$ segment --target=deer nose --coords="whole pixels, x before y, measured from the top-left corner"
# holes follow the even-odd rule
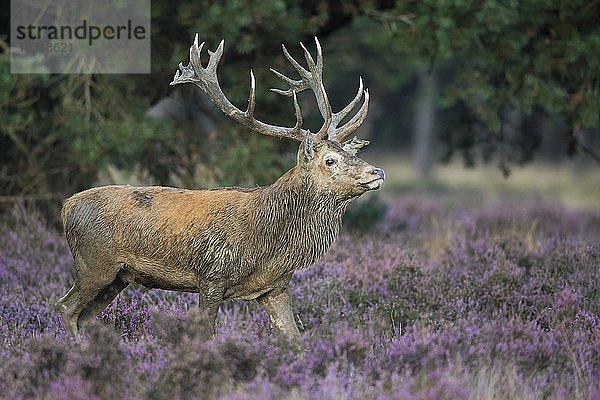
[[[385,173],[383,169],[379,168],[374,168],[371,172],[372,175],[378,175],[381,179],[385,179]]]

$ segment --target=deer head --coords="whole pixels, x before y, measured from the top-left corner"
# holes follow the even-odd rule
[[[231,103],[224,94],[218,81],[217,67],[223,53],[224,40],[222,40],[215,52],[208,50],[209,60],[205,68],[201,62],[201,52],[205,43],[198,44],[198,34],[196,34],[190,53],[188,65],[179,64],[179,68],[170,84],[193,83],[205,92],[210,98],[226,115],[255,132],[273,137],[288,138],[300,142],[297,160],[297,167],[302,180],[318,191],[331,193],[343,199],[351,199],[369,190],[378,189],[384,180],[384,170],[374,167],[357,157],[356,153],[370,142],[350,136],[361,126],[367,115],[369,100],[369,91],[363,87],[363,81],[360,77],[357,93],[351,102],[338,112],[333,112],[323,82],[323,58],[321,46],[317,38],[315,39],[317,53],[316,62],[304,45],[300,42],[307,64],[306,69],[291,56],[284,45],[282,45],[283,54],[300,76],[300,79],[293,79],[273,69],[270,70],[289,86],[286,90],[271,88],[272,91],[284,96],[292,97],[296,121],[293,127],[276,126],[257,120],[254,116],[256,89],[254,73],[250,69],[250,92],[246,111],[242,111]],[[308,89],[313,92],[324,123],[316,133],[302,127],[303,119],[296,94]],[[347,118],[357,108],[355,114]]]

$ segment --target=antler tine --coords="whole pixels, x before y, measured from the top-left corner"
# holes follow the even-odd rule
[[[323,67],[323,60],[322,49],[317,37],[314,37],[317,51],[317,61],[316,64],[310,53],[306,48],[302,42],[299,43],[304,52],[304,55],[310,70],[313,75],[321,76]]]
[[[323,82],[322,74],[323,60],[321,46],[317,38],[315,36],[315,40],[317,51],[317,64],[314,60],[311,55],[302,42],[300,44],[304,52],[304,55],[309,69],[311,73],[307,79],[309,83],[309,85],[313,90],[317,99],[317,104],[324,119],[324,122],[321,128],[317,133],[320,138],[324,138],[332,125],[332,119],[333,113]]]
[[[208,64],[206,68],[207,72],[216,74],[217,70],[217,67],[223,54],[224,42],[222,39],[219,45],[215,51],[213,52],[209,49],[207,50],[209,55],[209,60]],[[198,52],[199,56],[200,52]]]
[[[310,76],[310,72],[304,68],[290,55],[285,46],[282,43],[282,49],[283,53],[286,58],[298,72],[302,78],[300,80],[296,80],[292,79],[281,73],[272,68],[269,69],[279,78],[288,84],[291,87],[287,90],[283,90],[274,88],[269,89],[276,93],[287,96],[292,96],[293,92],[297,93],[310,88],[308,81],[308,79]]]
[[[315,37],[317,52],[317,61],[315,61],[310,53],[301,41],[300,45],[307,63],[308,70],[301,65],[291,56],[286,47],[282,44],[282,50],[284,55],[301,77],[301,80],[294,80],[279,72],[273,69],[270,70],[278,77],[289,85],[289,89],[285,90],[277,89],[270,89],[274,92],[286,96],[290,96],[295,92],[297,93],[307,89],[311,89],[315,96],[317,104],[324,121],[323,125],[315,135],[319,138],[325,138],[331,126],[333,113],[330,104],[322,79],[323,58],[321,46],[317,38]]]
[[[303,82],[305,85],[305,89],[309,88],[307,79],[310,77],[310,72],[303,67],[290,55],[285,46],[285,45],[282,44],[282,50],[286,58],[298,72],[303,79],[299,82]],[[304,47],[302,44],[301,42],[301,46]]]
[[[361,126],[364,121],[366,117],[368,112],[369,98],[369,93],[368,89],[367,89],[360,93],[364,95],[364,100],[360,108],[354,116],[345,124],[343,126],[336,129],[328,135],[328,139],[343,142],[355,131]]]
[[[316,36],[314,37],[315,41],[317,50],[317,68],[321,71],[322,71],[323,65],[323,60],[322,49],[319,41],[317,37]]]
[[[253,73],[252,69],[250,69],[250,84],[251,84],[249,97],[248,101],[248,105],[247,109],[245,113],[248,118],[252,118],[254,114],[255,104],[255,77]]]
[[[363,90],[363,81],[361,76],[359,79],[359,86],[356,94],[353,100],[343,109],[333,115],[333,120],[332,125],[334,128],[328,134],[328,139],[335,140],[342,142],[355,130],[360,126],[366,116],[368,109],[368,91]],[[341,127],[337,127],[342,120],[354,109],[364,94],[365,99],[356,115],[349,121]]]
[[[301,132],[301,128],[303,123],[303,119],[298,101],[296,92],[294,90],[293,92],[293,98],[295,113],[296,119],[296,123],[293,129],[294,131]]]
[[[205,42],[203,42],[198,46],[198,34],[195,34],[194,42],[189,51],[189,56],[190,62],[195,71],[203,71],[200,55]]]
[[[196,34],[190,50],[190,60],[188,65],[179,64],[179,68],[170,84],[193,83],[205,92],[215,104],[227,115],[236,121],[256,132],[266,135],[278,137],[285,137],[300,141],[310,132],[301,128],[302,118],[298,103],[295,94],[293,94],[296,119],[295,127],[284,127],[267,124],[254,118],[254,112],[256,101],[255,77],[251,69],[250,74],[250,92],[246,111],[242,111],[232,104],[223,92],[218,81],[217,72],[218,65],[223,55],[224,41],[222,40],[215,51],[208,50],[209,60],[206,67],[202,67],[201,52],[205,42],[198,44],[198,34]]]
[[[300,45],[304,53],[304,56],[308,66],[309,70],[314,78],[315,74],[316,75],[322,74],[322,70],[318,70],[317,66],[309,51],[307,49],[301,41]]]
[[[287,90],[283,90],[275,88],[271,88],[270,90],[276,93],[286,96],[292,96],[294,92],[298,92],[306,89],[309,87],[302,88],[303,80],[294,80],[279,72],[272,68],[270,68],[271,73],[272,72],[279,78],[288,84],[291,87]]]

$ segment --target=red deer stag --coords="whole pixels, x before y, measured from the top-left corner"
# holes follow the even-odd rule
[[[181,64],[171,84],[194,83],[227,115],[255,132],[270,136],[289,138],[300,142],[296,165],[270,186],[251,188],[222,188],[207,190],[189,190],[167,187],[108,186],[93,188],[76,194],[66,200],[61,213],[66,238],[74,259],[74,285],[58,303],[68,330],[74,334],[113,300],[115,296],[129,284],[134,282],[148,287],[199,293],[199,306],[208,312],[213,331],[219,305],[226,299],[258,300],[276,327],[289,335],[297,335],[299,331],[295,323],[287,287],[294,272],[310,266],[329,249],[338,233],[344,211],[351,200],[370,190],[378,189],[384,180],[384,171],[356,157],[357,151],[369,142],[350,137],[367,116],[369,95],[360,78],[357,96],[337,114],[333,112],[322,81],[323,55],[316,37],[317,62],[301,43],[308,69],[299,64],[282,45],[283,53],[301,78],[296,80],[274,70],[274,74],[290,86],[287,90],[270,89],[293,100],[296,121],[293,127],[274,126],[257,120],[253,115],[255,106],[255,78],[250,70],[251,88],[246,112],[238,109],[224,95],[217,78],[217,67],[223,53],[223,40],[215,52],[210,51],[206,68],[201,63],[202,46],[197,35],[190,49],[190,63],[186,66]],[[307,89],[313,91],[324,122],[316,134],[305,128],[296,94]],[[353,117],[348,115],[358,107]]]

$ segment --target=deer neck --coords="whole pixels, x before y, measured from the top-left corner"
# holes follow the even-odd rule
[[[268,230],[279,238],[289,239],[291,245],[301,247],[311,255],[311,263],[328,249],[338,235],[341,224],[343,214],[349,201],[340,198],[329,192],[318,192],[309,179],[301,175],[300,167],[296,166],[287,172],[274,183],[266,188],[263,194],[264,207],[257,207],[268,214],[267,220],[272,225]]]

